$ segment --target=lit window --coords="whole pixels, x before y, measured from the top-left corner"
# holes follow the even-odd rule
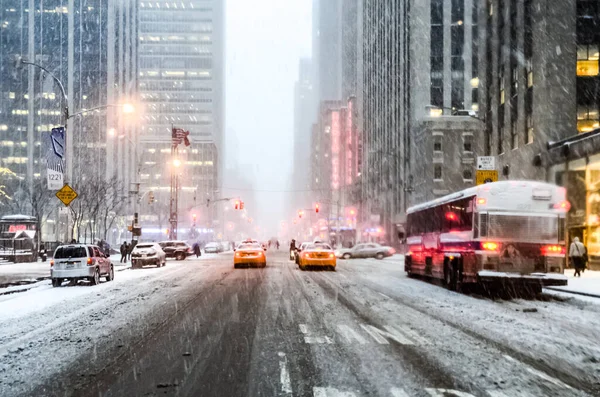
[[[501,76],[499,79],[500,97],[500,104],[504,104],[505,102],[505,91],[504,80],[504,76]]]
[[[438,164],[435,164],[434,167],[434,180],[442,180],[443,175],[442,172],[442,165]]]
[[[15,92],[9,92],[9,99],[15,99]]]
[[[587,45],[577,45],[577,76],[597,76],[599,73],[599,66],[598,62],[600,57],[598,46],[597,44],[591,44]]]
[[[533,119],[531,115],[528,115],[526,120],[527,126],[526,143],[528,144],[533,142],[534,140],[534,136]]]

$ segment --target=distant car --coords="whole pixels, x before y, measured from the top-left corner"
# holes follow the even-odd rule
[[[382,259],[391,256],[396,253],[395,249],[389,246],[383,246],[379,244],[375,243],[362,243],[356,245],[352,248],[348,249],[340,249],[336,251],[336,256],[343,259],[360,258],[371,258]]]
[[[51,279],[53,287],[59,287],[64,280],[78,281],[79,280],[89,280],[94,285],[99,284],[102,276],[106,277],[106,281],[112,281],[114,278],[114,269],[109,257],[105,256],[98,246],[82,244],[70,244],[57,247],[50,263],[51,267]]]
[[[336,257],[333,250],[328,244],[322,243],[308,243],[299,254],[298,264],[301,270],[306,270],[307,267],[325,267],[331,270],[335,270],[337,262],[336,261]]]
[[[158,243],[138,243],[133,250],[131,254],[132,268],[140,268],[145,265],[155,265],[156,267],[160,267],[166,265],[166,254]]]
[[[207,253],[219,253],[224,252],[224,249],[222,244],[217,242],[209,242],[204,248],[204,252]]]
[[[253,266],[266,267],[266,256],[264,251],[260,243],[241,243],[236,249],[234,256],[234,268],[239,268],[243,266]]]
[[[177,260],[184,260],[188,257],[194,254],[191,246],[183,241],[164,241],[158,243],[166,255],[166,258],[174,258]]]
[[[299,256],[301,252],[305,249],[307,245],[312,244],[309,242],[305,242],[301,244],[297,251],[295,251],[295,263],[299,265]]]

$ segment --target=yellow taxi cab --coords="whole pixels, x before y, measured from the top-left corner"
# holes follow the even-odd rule
[[[329,244],[316,242],[307,244],[303,250],[299,253],[298,264],[301,270],[306,270],[307,267],[325,267],[335,272],[336,264],[336,257],[334,251]]]
[[[266,256],[264,251],[260,243],[256,242],[243,242],[235,249],[234,260],[234,268],[247,267],[251,266],[266,267]]]

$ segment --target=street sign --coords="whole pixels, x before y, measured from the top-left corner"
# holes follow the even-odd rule
[[[476,185],[479,185],[487,183],[496,182],[498,181],[498,171],[496,170],[477,170],[476,173]]]
[[[477,159],[477,170],[494,170],[496,169],[495,162],[495,157],[493,156],[478,156]]]
[[[78,194],[67,184],[66,184],[56,193],[56,197],[66,206],[70,206],[69,205],[72,201],[78,197]]]

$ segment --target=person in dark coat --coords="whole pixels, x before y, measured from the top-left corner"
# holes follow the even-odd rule
[[[199,246],[198,242],[195,242],[193,245],[193,250],[197,258],[202,255],[201,254],[200,245]]]
[[[126,242],[122,242],[124,243],[120,246],[120,250],[121,256],[120,263],[127,263],[127,255],[128,247]]]

